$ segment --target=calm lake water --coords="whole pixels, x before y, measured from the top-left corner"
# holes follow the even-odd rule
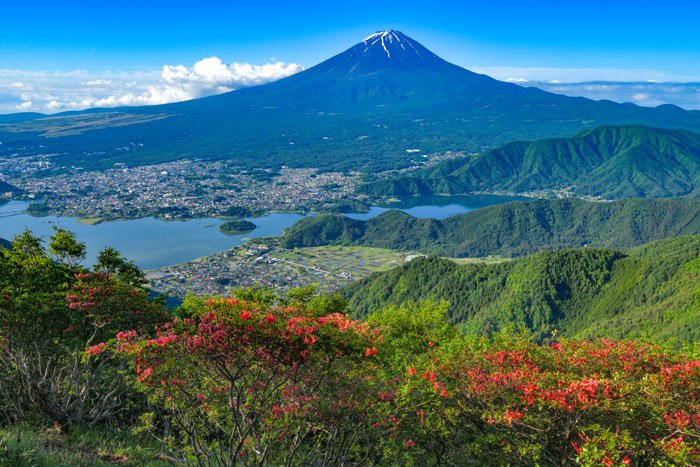
[[[476,195],[442,196],[420,196],[407,198],[395,203],[391,203],[380,206],[371,207],[369,213],[345,214],[349,217],[356,219],[365,220],[376,216],[391,209],[399,209],[415,217],[442,219],[491,205],[502,204],[506,202],[527,199],[520,197],[501,196],[491,195]]]
[[[249,220],[259,226],[253,231],[242,235],[230,236],[220,232],[217,227],[225,221],[217,219],[198,219],[183,221],[166,221],[150,218],[109,222],[93,225],[80,224],[74,217],[33,217],[23,213],[29,203],[20,201],[13,201],[0,205],[0,238],[10,239],[28,227],[35,235],[47,238],[51,235],[53,225],[62,227],[75,233],[78,240],[85,242],[88,250],[88,256],[85,264],[93,265],[97,253],[106,246],[112,246],[143,269],[150,269],[183,262],[225,250],[244,243],[247,238],[281,235],[282,231],[305,216],[297,214],[275,213]],[[357,219],[368,219],[390,209],[400,209],[416,217],[443,218],[473,210],[484,206],[503,203],[518,198],[494,196],[454,196],[450,197],[433,196],[412,198],[384,206],[372,207],[369,213],[347,215]]]

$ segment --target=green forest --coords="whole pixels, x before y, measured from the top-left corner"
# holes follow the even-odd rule
[[[579,196],[590,196],[606,199],[618,199],[632,197],[698,197],[700,193],[700,135],[689,131],[654,128],[640,125],[627,126],[606,126],[585,130],[572,137],[536,140],[528,142],[516,141],[471,157],[447,160],[434,167],[421,170],[409,176],[375,182],[361,187],[359,191],[376,196],[408,196],[420,194],[460,194],[483,191],[488,192],[524,192],[566,189]]]
[[[680,346],[700,341],[700,236],[685,236],[661,241],[622,251],[589,248],[541,252],[515,260],[494,264],[475,264],[459,265],[450,260],[437,258],[416,259],[391,271],[376,273],[345,288],[344,293],[355,316],[362,317],[374,310],[407,302],[427,299],[448,303],[448,316],[467,336],[489,335],[515,326],[524,330],[538,341],[550,341],[560,336],[575,338],[609,337],[615,339],[641,338],[658,339]]]
[[[355,220],[341,215],[322,215],[303,219],[286,230],[281,243],[288,248],[328,245],[356,245],[422,252],[433,255],[451,257],[518,256],[542,250],[590,246],[612,248],[624,248],[675,236],[700,234],[700,202],[686,200],[630,199],[604,203],[572,199],[515,202],[483,208],[442,220],[416,218],[399,211],[389,211],[366,221]]]

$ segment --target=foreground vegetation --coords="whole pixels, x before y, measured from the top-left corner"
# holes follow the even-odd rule
[[[423,300],[374,311],[363,322],[348,318],[342,296],[317,295],[313,288],[294,289],[281,297],[266,289],[240,289],[229,298],[188,298],[175,314],[165,312],[161,301],[148,300],[141,272],[111,249],[104,250],[91,271],[79,265],[86,251],[68,232],[58,229],[46,248],[27,231],[13,241],[13,249],[0,252],[0,465],[108,464],[159,465],[166,463],[206,465],[463,465],[467,464],[568,465],[697,465],[700,461],[700,362],[694,354],[683,354],[632,341],[552,339],[546,346],[510,329],[477,339],[461,332],[447,321],[447,305]],[[656,254],[653,247],[636,253],[641,256]]]

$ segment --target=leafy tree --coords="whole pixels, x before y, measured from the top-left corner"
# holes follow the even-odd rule
[[[114,423],[134,416],[138,397],[129,387],[121,372],[125,364],[121,359],[84,359],[85,348],[111,337],[119,330],[126,327],[148,333],[156,323],[164,323],[169,317],[159,304],[148,300],[146,291],[105,273],[88,273],[77,265],[84,254],[84,245],[76,241],[71,233],[58,228],[50,240],[48,252],[44,250],[40,240],[27,231],[16,237],[12,249],[0,249],[0,420],[15,421],[39,418],[55,423],[65,432],[76,424]]]
[[[96,272],[102,272],[114,275],[122,281],[134,287],[144,287],[147,283],[144,273],[133,262],[128,260],[121,255],[118,251],[111,247],[106,247],[98,253],[97,261],[93,267]]]
[[[55,260],[62,263],[71,268],[75,268],[85,259],[86,253],[86,247],[84,242],[78,242],[73,233],[61,228],[54,226],[54,233],[50,239],[48,248],[49,252]]]

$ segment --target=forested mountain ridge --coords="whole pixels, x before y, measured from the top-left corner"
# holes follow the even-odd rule
[[[651,338],[682,342],[694,342],[700,339],[700,236],[686,236],[655,242],[623,252],[603,249],[582,249],[542,252],[505,263],[459,265],[449,260],[437,258],[417,259],[390,271],[374,274],[344,289],[352,310],[359,316],[388,305],[427,299],[449,302],[449,318],[470,335],[489,334],[513,325],[524,327],[538,339],[551,339],[555,331],[564,337]]]
[[[566,189],[577,195],[599,197],[603,199],[617,199],[629,197],[652,197],[657,198],[685,196],[695,198],[700,197],[700,134],[682,130],[673,130],[634,125],[630,126],[606,126],[583,131],[573,137],[513,142],[475,156],[444,161],[435,167],[419,171],[411,176],[372,183],[360,188],[365,194],[401,196],[420,194],[459,194],[479,191],[492,192],[502,191],[518,193],[546,190]]]
[[[419,251],[440,256],[455,257],[481,257],[490,255],[517,256],[545,249],[556,249],[586,246],[625,248],[660,239],[682,235],[700,234],[700,202],[685,200],[630,199],[604,203],[572,199],[513,202],[484,208],[441,220],[416,218],[399,211],[389,211],[366,221],[355,220],[341,215],[322,215],[301,220],[285,231],[281,244],[288,248],[325,245],[357,245]]]

